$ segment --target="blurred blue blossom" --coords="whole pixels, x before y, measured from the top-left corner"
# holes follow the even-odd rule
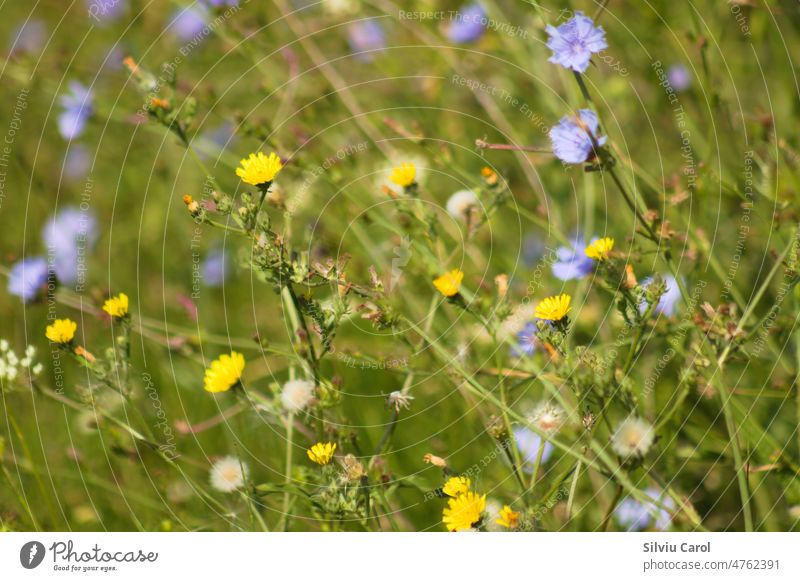
[[[630,531],[641,531],[652,524],[657,530],[666,530],[671,522],[671,516],[669,510],[659,508],[652,504],[645,504],[628,496],[614,509],[614,516],[619,525]],[[671,510],[675,507],[674,500],[655,488],[649,488],[644,492],[648,496]]]
[[[599,121],[596,114],[588,109],[580,109],[577,116],[585,127],[579,125],[576,118],[569,115],[562,117],[558,125],[551,128],[549,135],[553,148],[554,153],[563,163],[578,164],[587,161],[594,152],[593,136],[599,146],[605,145],[607,138],[598,136]]]
[[[169,29],[180,38],[184,40],[192,40],[203,32],[208,22],[208,15],[205,9],[202,5],[195,5],[185,8],[179,9],[172,13]]]
[[[540,447],[542,443],[542,438],[537,434],[528,428],[520,426],[513,428],[514,439],[522,457],[523,465],[522,470],[527,473],[532,473]],[[553,451],[553,445],[549,442],[545,441],[541,460],[542,464],[548,461]]]
[[[692,80],[692,75],[688,68],[682,64],[676,64],[668,68],[666,72],[668,81],[675,91],[680,92],[686,91],[691,86]]]
[[[7,289],[10,294],[20,297],[25,304],[35,299],[41,290],[48,282],[49,269],[46,259],[42,257],[32,257],[18,261],[11,267],[9,275]]]
[[[91,19],[98,23],[103,24],[109,23],[121,17],[127,8],[127,0],[86,0],[88,14]]]
[[[535,322],[527,322],[519,332],[517,335],[517,346],[511,348],[511,355],[517,357],[528,356],[532,356],[535,351],[538,328]]]
[[[70,140],[75,139],[83,133],[87,121],[92,114],[92,106],[93,94],[91,90],[75,80],[69,83],[69,90],[59,98],[59,103],[63,109],[58,118],[58,124],[60,133],[65,139]]]
[[[230,7],[239,5],[239,0],[205,0],[208,5],[218,7],[226,6],[230,6]]]
[[[576,11],[574,17],[565,23],[557,27],[548,24],[546,30],[549,36],[547,45],[554,53],[548,61],[578,72],[584,72],[588,68],[592,54],[600,52],[608,47],[605,38],[605,33],[602,27],[594,25],[594,22],[581,11]]]
[[[465,6],[455,14],[455,18],[448,28],[447,33],[448,39],[454,43],[470,43],[479,40],[485,31],[484,21],[486,17],[485,12],[479,2],[474,2]]]
[[[585,255],[585,251],[586,245],[582,242],[580,237],[576,237],[573,241],[571,247],[563,246],[559,247],[556,251],[557,260],[552,265],[552,272],[554,276],[563,281],[567,281],[584,278],[593,272],[595,264],[594,261]]]
[[[660,275],[666,284],[666,292],[661,296],[658,304],[654,311],[668,317],[673,316],[677,311],[677,307],[681,297],[680,289],[676,279],[670,274]],[[653,277],[649,277],[641,282],[643,287],[646,287],[653,282]],[[640,310],[643,314],[647,305],[643,303],[640,307]]]
[[[227,280],[230,271],[229,266],[230,261],[229,257],[225,251],[221,249],[217,249],[209,251],[203,263],[201,272],[203,284],[208,287],[219,287]]]
[[[377,51],[386,47],[386,40],[384,30],[380,23],[374,20],[364,20],[351,23],[348,28],[348,40],[351,50],[359,60],[366,61],[371,61],[374,57],[373,51]]]
[[[27,20],[18,27],[15,32],[11,34],[9,49],[12,53],[34,53],[39,51],[44,45],[47,39],[47,28],[44,22],[37,19]]]
[[[43,230],[42,236],[48,251],[48,256],[52,258],[53,269],[59,281],[65,284],[71,284],[77,281],[80,275],[86,268],[86,255],[92,248],[98,237],[96,217],[89,211],[81,210],[75,207],[66,207],[51,218],[46,224]]]

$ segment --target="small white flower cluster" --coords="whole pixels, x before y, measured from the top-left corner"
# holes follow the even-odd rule
[[[19,358],[15,352],[11,349],[7,340],[3,339],[0,342],[0,380],[13,382],[19,378],[22,370],[29,370],[32,376],[37,376],[43,371],[43,365],[34,361],[36,350],[34,346],[30,345],[26,347],[23,358]]]

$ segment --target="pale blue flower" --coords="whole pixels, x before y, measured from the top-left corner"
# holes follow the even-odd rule
[[[692,75],[688,68],[682,64],[676,64],[668,68],[666,72],[669,83],[676,92],[683,92],[690,88],[692,81]]]
[[[548,24],[546,30],[549,36],[547,45],[554,53],[548,61],[578,72],[583,72],[588,68],[592,55],[600,52],[608,47],[605,38],[605,32],[602,27],[594,25],[593,21],[584,15],[583,11],[576,11],[573,18],[556,28]]]
[[[7,287],[8,293],[20,297],[24,303],[30,302],[36,298],[48,282],[49,270],[46,259],[42,257],[31,257],[16,262],[10,269]]]
[[[90,19],[102,25],[109,23],[121,17],[127,8],[127,0],[86,0],[87,9]]]
[[[517,346],[511,348],[511,353],[513,357],[532,356],[535,351],[536,345],[536,337],[538,332],[538,328],[535,322],[527,322],[522,329],[517,335]]]
[[[87,121],[92,114],[92,108],[93,94],[91,90],[75,80],[69,83],[69,91],[59,97],[59,103],[63,109],[58,118],[58,124],[60,133],[65,139],[70,140],[75,139],[83,133]]]
[[[222,286],[229,276],[230,270],[230,259],[227,253],[220,249],[215,249],[210,251],[206,256],[201,268],[201,279],[204,285],[208,287],[217,287]]]
[[[537,434],[528,428],[521,426],[513,428],[514,438],[518,449],[522,457],[523,467],[523,471],[527,473],[532,473],[542,442],[542,438]],[[541,460],[542,464],[546,463],[552,455],[553,449],[553,445],[549,442],[545,441]]]
[[[655,529],[663,531],[669,527],[672,518],[670,512],[675,506],[674,500],[655,488],[649,488],[644,492],[649,497],[670,509],[668,510],[660,508],[650,503],[645,504],[630,497],[625,498],[614,510],[614,517],[620,526],[629,531],[640,531],[652,525]]]
[[[599,121],[596,114],[588,109],[582,109],[577,112],[582,125],[578,124],[577,119],[573,116],[563,116],[558,125],[551,128],[549,135],[554,153],[563,163],[578,164],[585,162],[591,157],[596,154],[592,137],[596,140],[598,147],[604,145],[608,139],[604,136],[598,136]]]
[[[659,302],[654,311],[668,317],[673,316],[677,311],[678,304],[681,298],[680,288],[675,277],[670,274],[660,275],[666,284],[666,292],[660,297]],[[646,287],[653,282],[653,277],[649,277],[641,282],[642,287]],[[644,313],[647,306],[645,302],[640,305],[640,311]]]
[[[200,36],[206,27],[208,22],[208,14],[205,8],[200,5],[196,5],[187,8],[179,9],[173,12],[171,21],[169,25],[169,29],[180,38],[184,40],[192,40]]]
[[[557,261],[552,264],[552,272],[555,277],[563,281],[575,280],[584,278],[593,272],[595,266],[595,262],[585,255],[585,251],[586,245],[580,241],[580,237],[576,237],[573,241],[571,247],[563,246],[559,247],[556,251]]]
[[[484,9],[478,2],[467,5],[457,12],[447,31],[447,37],[451,42],[462,44],[475,42],[481,38],[485,31],[485,27],[484,23],[486,16]]]
[[[51,218],[44,227],[42,235],[58,281],[65,284],[71,284],[77,281],[81,272],[86,270],[87,255],[94,245],[98,236],[96,219],[90,211],[86,211],[73,207],[66,207]]]
[[[354,22],[348,26],[348,40],[351,50],[359,60],[366,61],[371,61],[374,57],[373,53],[386,47],[386,41],[384,31],[380,23],[374,20],[364,20]]]

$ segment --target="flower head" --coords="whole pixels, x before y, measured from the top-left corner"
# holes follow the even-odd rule
[[[240,160],[240,167],[236,169],[236,175],[240,177],[244,182],[255,186],[262,186],[273,181],[275,177],[282,169],[283,165],[279,157],[273,152],[268,156],[261,152],[256,153],[251,153],[248,158]]]
[[[62,110],[58,117],[59,132],[65,140],[71,140],[80,136],[83,132],[87,121],[92,114],[93,110],[92,106],[93,96],[91,89],[87,88],[79,82],[73,80],[69,85],[69,92],[61,96],[59,100]]]
[[[504,505],[499,515],[495,522],[504,527],[510,529],[518,528],[519,525],[520,513],[512,510],[510,506]]]
[[[569,247],[565,246],[559,247],[556,251],[556,256],[557,260],[552,264],[552,271],[554,276],[560,280],[565,281],[585,278],[594,270],[595,266],[594,262],[585,254],[585,246],[578,235],[574,239]]]
[[[600,52],[608,47],[603,28],[595,25],[591,18],[585,16],[582,11],[576,11],[574,17],[565,23],[557,27],[547,26],[546,31],[549,36],[547,45],[554,53],[548,61],[578,72],[584,72],[588,68],[592,55]]]
[[[551,321],[560,321],[568,314],[571,309],[570,305],[571,301],[571,296],[567,294],[561,294],[561,295],[549,297],[542,300],[535,308],[535,316],[541,319]]]
[[[546,434],[553,434],[559,431],[564,423],[564,410],[559,406],[548,401],[544,401],[537,405],[534,409],[531,415],[531,423],[542,432]]]
[[[442,490],[447,496],[456,497],[469,491],[471,483],[469,478],[462,476],[455,476],[448,479],[444,485]]]
[[[172,33],[185,40],[191,40],[198,39],[194,42],[198,42],[204,38],[202,34],[204,29],[208,24],[209,18],[209,14],[206,8],[201,4],[195,4],[185,8],[178,8],[172,12],[169,23],[167,27]]]
[[[613,435],[611,441],[612,447],[617,454],[623,458],[636,457],[643,457],[647,453],[654,441],[654,433],[653,426],[641,418],[633,417],[629,417],[620,424]]]
[[[102,308],[107,313],[112,317],[119,318],[125,317],[128,313],[129,302],[127,294],[121,293],[115,297],[112,297],[106,300]]]
[[[210,367],[206,369],[204,380],[204,389],[209,392],[215,393],[227,391],[239,383],[245,364],[245,360],[242,354],[232,351],[229,355],[225,353],[211,363]]]
[[[449,215],[459,220],[464,221],[468,220],[473,209],[479,206],[479,201],[475,193],[470,190],[460,190],[453,194],[448,200],[446,204],[446,209]]]
[[[46,337],[52,342],[60,344],[69,344],[73,339],[78,325],[73,321],[69,319],[58,319],[46,328]]]
[[[445,273],[433,281],[433,283],[437,290],[445,297],[452,297],[459,293],[460,286],[464,276],[464,273],[458,269],[453,270]]]
[[[658,507],[654,504],[641,502],[631,497],[628,497],[621,501],[614,511],[615,520],[628,531],[637,531],[645,529],[652,523],[657,530],[665,530],[671,522],[672,518],[669,510]],[[645,491],[646,495],[669,509],[673,509],[675,505],[674,500],[661,491],[655,488],[649,488]]]
[[[479,40],[486,30],[486,15],[482,6],[477,1],[463,7],[455,13],[455,17],[452,22],[447,31],[447,36],[450,41],[454,43],[470,43]]]
[[[552,455],[553,450],[553,446],[550,442],[544,441],[539,435],[528,428],[522,426],[518,426],[513,429],[514,439],[523,461],[523,471],[527,473],[531,473],[542,446],[541,455],[542,453],[541,462],[546,463]]]
[[[395,184],[402,187],[408,187],[415,183],[416,177],[416,165],[412,162],[403,162],[400,166],[393,168],[389,178]]]
[[[534,322],[528,321],[517,335],[517,346],[511,348],[512,355],[516,357],[528,356],[532,356],[535,351],[537,341],[538,327]]]
[[[606,136],[598,136],[599,122],[596,114],[588,109],[580,109],[577,118],[569,115],[562,117],[558,124],[550,129],[549,135],[555,156],[566,164],[579,164],[585,162],[594,154],[594,141],[600,146],[604,145],[607,140]]]
[[[671,317],[676,313],[678,304],[680,300],[681,296],[680,288],[674,276],[670,274],[661,275],[661,277],[666,284],[666,290],[660,298],[658,303],[655,308],[655,312],[662,314],[667,317]],[[648,277],[642,281],[641,285],[645,288],[653,283],[654,277]],[[643,303],[639,306],[640,312],[644,313],[646,309],[647,305]]]
[[[394,407],[395,411],[399,413],[401,409],[409,409],[412,401],[414,397],[397,390],[390,393],[387,398],[387,406]]]
[[[307,454],[310,460],[321,466],[327,465],[332,459],[337,446],[336,443],[326,442],[327,443],[318,442],[309,449],[307,450]]]
[[[386,47],[386,38],[384,30],[381,24],[375,20],[359,20],[350,24],[347,29],[348,37],[348,43],[356,59],[365,62],[373,60],[375,53],[379,52]]]
[[[20,297],[23,302],[27,303],[32,301],[37,298],[44,287],[47,285],[50,273],[46,259],[42,257],[31,257],[19,261],[11,267],[8,280],[7,289],[10,294]]]
[[[249,473],[249,467],[237,457],[229,455],[215,462],[212,467],[210,473],[210,482],[212,487],[221,492],[232,492],[242,487]]]
[[[315,384],[311,381],[307,380],[295,379],[285,383],[281,392],[280,397],[283,408],[290,413],[295,413],[305,408],[313,401],[314,397]]]
[[[482,495],[469,491],[456,497],[450,498],[448,502],[448,506],[444,508],[442,521],[449,531],[459,531],[468,530],[475,524],[481,520],[481,517],[486,505],[486,495]]]
[[[71,206],[61,210],[47,221],[42,232],[42,237],[48,250],[48,255],[52,257],[54,271],[60,283],[71,284],[79,280],[80,275],[85,277],[85,258],[87,251],[93,247],[98,238],[97,221],[93,213],[90,211]]]
[[[612,238],[606,237],[593,240],[586,248],[584,252],[586,256],[594,260],[602,262],[608,259],[609,253],[613,250],[614,244],[614,239]]]
[[[688,68],[682,64],[676,64],[668,68],[666,72],[667,78],[669,83],[676,92],[683,92],[690,88],[692,83],[692,75]]]
[[[203,284],[208,287],[218,287],[222,285],[229,276],[230,267],[229,269],[230,258],[224,250],[220,249],[216,249],[210,251],[206,256],[201,268],[202,280]]]

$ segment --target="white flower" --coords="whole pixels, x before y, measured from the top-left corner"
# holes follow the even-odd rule
[[[308,380],[289,380],[284,386],[280,396],[281,402],[285,410],[291,413],[299,411],[303,409],[310,404],[314,397],[314,383]]]
[[[472,210],[480,205],[475,193],[470,190],[460,190],[453,194],[448,200],[446,204],[446,211],[453,217],[463,221],[467,221]]]
[[[25,356],[32,359],[37,351],[33,345],[28,345],[26,348],[25,352]]]
[[[37,363],[32,369],[33,376],[34,375],[38,375],[42,372],[43,368],[43,364],[41,363]]]
[[[394,391],[389,394],[387,399],[387,403],[390,407],[394,407],[399,414],[401,408],[408,409],[410,408],[410,403],[414,398],[414,397],[403,393],[399,391]]]
[[[210,473],[210,482],[212,487],[221,492],[231,492],[242,487],[249,473],[248,466],[236,457],[229,455],[215,462],[212,467]]]
[[[654,435],[653,426],[644,420],[636,417],[629,417],[618,426],[612,437],[612,447],[619,456],[626,458],[633,456],[644,456],[650,448],[654,439]]]
[[[546,401],[538,404],[531,415],[531,421],[536,428],[547,434],[554,434],[561,428],[564,422],[564,410],[559,406]]]
[[[484,524],[487,531],[492,532],[500,532],[505,529],[495,521],[500,518],[500,516],[503,506],[498,500],[491,498],[486,501],[485,511],[487,516],[484,520]]]
[[[3,339],[1,340],[0,341],[0,352],[5,352],[9,349],[9,344],[7,340]]]

